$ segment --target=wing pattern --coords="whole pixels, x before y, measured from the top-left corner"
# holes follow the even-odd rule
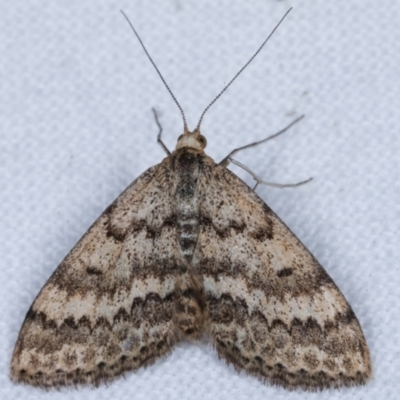
[[[235,175],[225,168],[216,166],[207,170],[203,183],[205,195],[200,207],[200,218],[203,222],[192,266],[200,271],[203,279],[208,328],[220,356],[240,370],[244,370],[270,382],[292,389],[298,386],[311,390],[327,387],[350,386],[363,383],[371,376],[371,369],[368,347],[358,321],[349,304],[325,270],[287,227],[257,195]]]
[[[371,366],[368,348],[358,321],[346,300],[324,269],[288,228],[254,192],[234,174],[205,155],[200,135],[197,139],[202,146],[184,147],[178,144],[177,150],[160,164],[149,169],[127,188],[99,218],[55,271],[30,308],[20,332],[11,363],[12,380],[43,387],[57,387],[70,384],[87,383],[95,385],[110,380],[126,371],[150,364],[158,357],[167,355],[180,339],[198,339],[204,335],[211,337],[220,357],[233,365],[266,381],[292,389],[299,387],[309,390],[363,384],[371,377]],[[193,142],[188,132],[178,140]]]
[[[163,163],[151,168],[142,175],[102,214],[56,270],[35,300],[27,315],[14,351],[11,368],[11,376],[13,380],[44,387],[81,383],[97,384],[109,380],[127,370],[133,370],[153,362],[155,358],[169,353],[179,336],[176,320],[188,282],[187,268],[180,255],[176,237],[176,228],[170,220],[172,213],[169,195],[172,179],[168,168]]]

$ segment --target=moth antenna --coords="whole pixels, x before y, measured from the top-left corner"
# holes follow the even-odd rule
[[[184,112],[181,106],[170,88],[150,55],[145,46],[139,35],[135,29],[133,25],[127,16],[124,12],[125,11],[120,10],[122,14],[125,18],[133,31],[142,47],[146,54],[165,86],[174,101],[178,107],[182,116],[184,127],[184,132],[188,131],[186,119]]]
[[[236,74],[231,80],[221,91],[209,104],[202,113],[197,126],[195,130],[198,131],[200,130],[200,126],[205,114],[210,108],[222,95],[236,79],[247,67],[253,60],[258,54],[274,33],[292,9],[292,6],[284,15],[272,31],[264,41],[262,44],[254,54],[247,62]]]

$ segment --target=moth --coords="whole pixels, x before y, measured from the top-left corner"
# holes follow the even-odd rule
[[[282,21],[284,17],[254,55],[202,114],[197,128],[192,132],[188,131],[184,113],[131,25],[145,51],[182,113],[184,130],[171,154],[161,140],[161,128],[157,139],[168,154],[161,163],[150,168],[135,180],[103,213],[66,257],[44,286],[28,311],[13,352],[10,375],[13,381],[46,388],[80,384],[98,385],[110,381],[124,373],[154,363],[158,358],[168,355],[179,341],[208,338],[224,361],[267,382],[291,389],[301,388],[308,390],[363,384],[371,377],[370,355],[361,327],[348,302],[320,264],[289,229],[253,190],[226,167],[237,148],[218,164],[205,154],[206,140],[200,132],[200,124],[205,113],[258,53]],[[263,182],[254,174],[257,183]]]

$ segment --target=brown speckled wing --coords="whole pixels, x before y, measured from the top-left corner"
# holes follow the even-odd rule
[[[126,371],[150,364],[158,357],[166,355],[177,341],[183,339],[198,339],[204,334],[210,335],[220,356],[240,370],[244,370],[265,380],[292,389],[300,387],[309,390],[366,383],[371,374],[369,352],[360,326],[350,306],[335,284],[311,254],[257,195],[225,167],[217,165],[199,149],[182,147],[143,174],[106,210],[67,256],[43,288],[34,302],[21,329],[11,362],[11,379],[43,387],[59,387],[65,385],[84,383],[96,385],[110,380]]]
[[[201,226],[196,249],[192,262],[203,278],[208,328],[220,357],[231,363],[239,370],[244,370],[264,380],[292,389],[300,387],[309,391],[329,387],[349,386],[365,383],[371,375],[370,356],[362,330],[350,306],[335,284],[318,262],[287,227],[256,194],[235,175],[221,165],[208,170],[203,183],[204,196],[200,208]]]
[[[50,387],[81,383],[99,384],[127,371],[152,363],[155,358],[167,354],[178,339],[175,313],[187,285],[186,267],[177,244],[176,229],[170,219],[172,212],[170,198],[171,178],[168,163],[164,162],[149,169],[127,188],[99,218],[72,250],[50,278],[30,308],[20,332],[11,363],[11,378],[17,382],[23,382],[42,387]]]

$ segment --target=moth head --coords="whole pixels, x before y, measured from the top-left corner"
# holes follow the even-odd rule
[[[181,135],[179,137],[177,142],[176,149],[177,150],[184,147],[188,147],[201,151],[203,151],[207,144],[206,138],[202,135],[201,135],[200,131],[196,129],[192,132],[187,131]]]

